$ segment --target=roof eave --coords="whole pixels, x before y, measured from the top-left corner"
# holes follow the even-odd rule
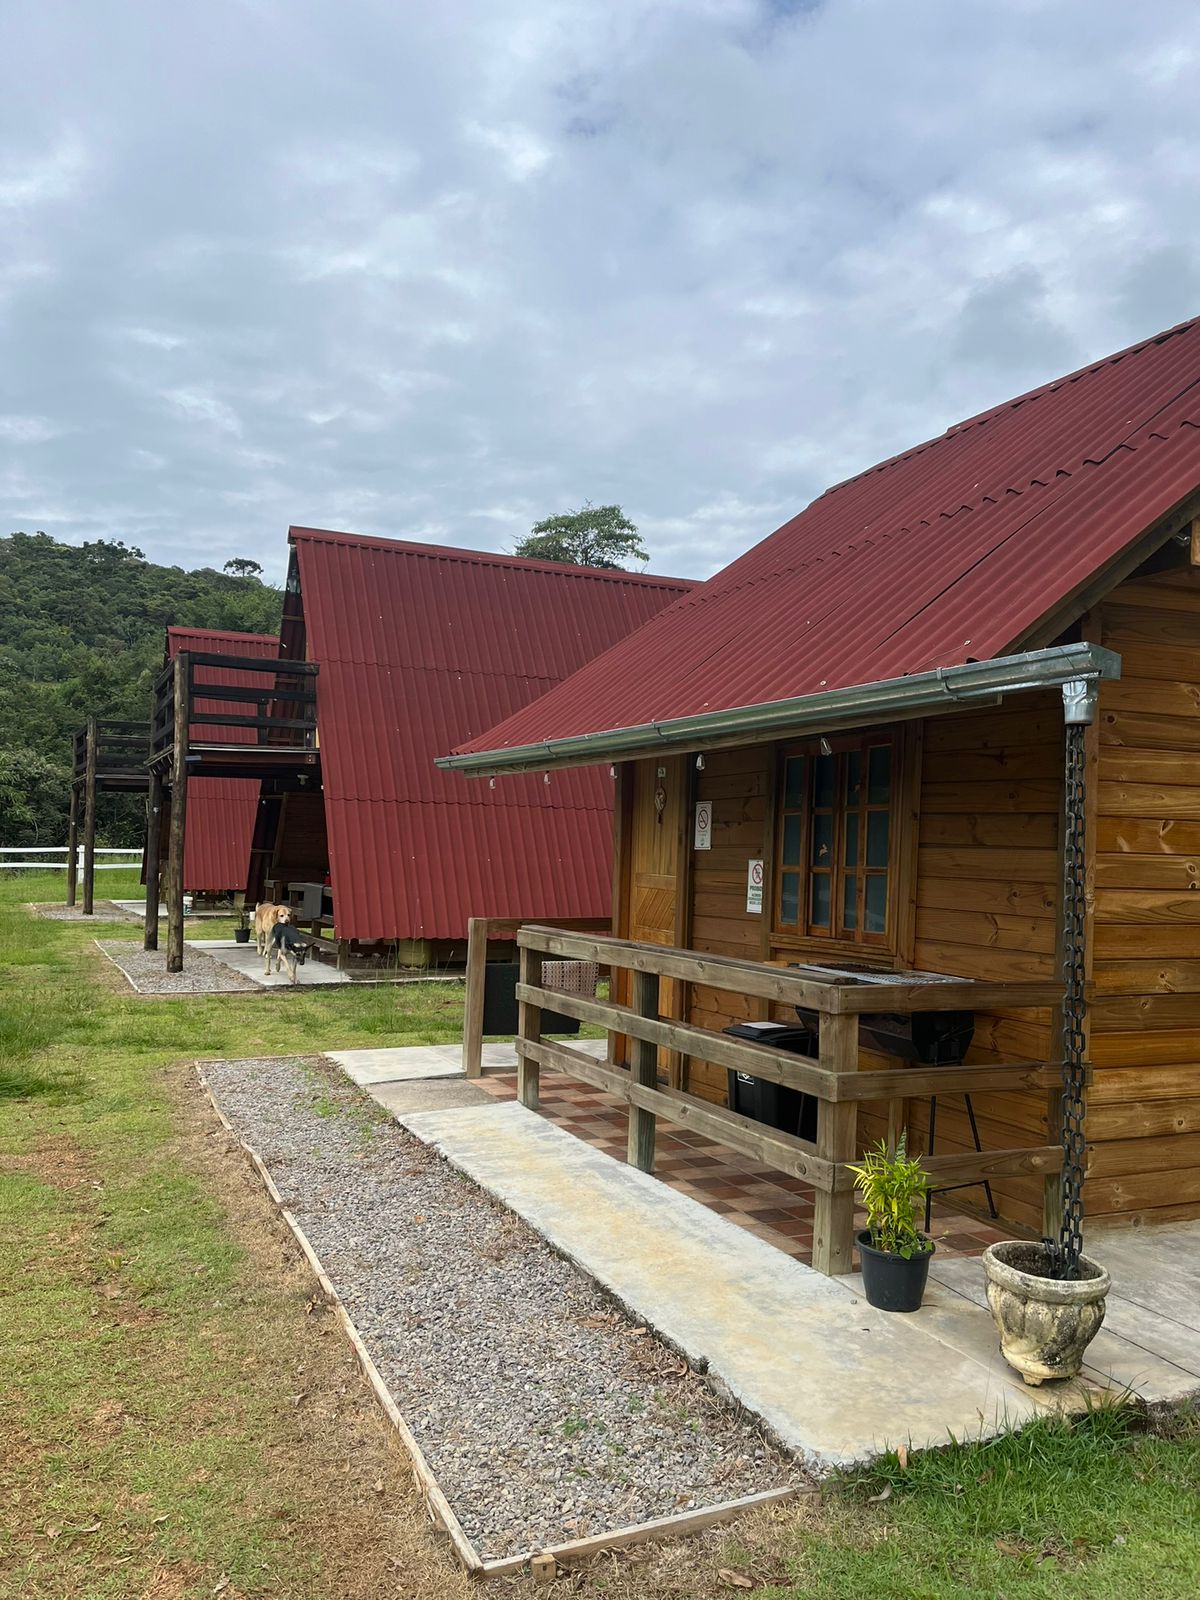
[[[1080,680],[1091,682],[1120,677],[1120,655],[1092,643],[1075,643],[772,702],[671,719],[510,748],[437,757],[437,767],[478,777],[636,759],[661,754],[710,749],[724,745],[762,742],[785,735],[814,734],[951,711],[967,704],[996,703],[1009,694],[1056,687]]]

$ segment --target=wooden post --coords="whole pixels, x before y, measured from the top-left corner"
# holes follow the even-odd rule
[[[158,944],[161,862],[161,826],[164,797],[164,786],[161,773],[156,771],[151,774],[147,803],[147,824],[145,858],[145,896],[143,948],[148,951],[157,950]]]
[[[628,1115],[627,1163],[652,1174],[655,1161],[656,1119],[653,1112],[631,1104]],[[657,1088],[657,1071],[658,1049],[655,1044],[634,1038],[630,1042],[630,1078],[632,1083],[652,1089]],[[634,971],[632,1005],[639,1015],[658,1020],[660,979],[657,974]]]
[[[850,1189],[833,1192],[818,1188],[815,1193],[813,1263],[815,1270],[832,1276],[852,1271],[854,1194]],[[816,1147],[821,1157],[839,1164],[854,1160],[857,1153],[857,1102],[819,1102]],[[858,1019],[854,1014],[821,1014],[819,1065],[842,1074],[858,1070]]]
[[[184,885],[184,859],[190,713],[189,673],[190,655],[180,651],[173,664],[173,759],[171,775],[171,802],[166,895],[168,922],[167,972],[183,971],[184,927],[183,905]]]
[[[73,778],[70,791],[67,849],[68,853],[67,874],[66,905],[71,908],[76,904],[78,872],[78,828],[79,790],[77,781]]]
[[[468,924],[468,941],[463,1039],[463,1068],[467,1078],[479,1078],[482,1074],[483,1011],[488,937],[488,922],[482,918],[470,918]]]
[[[94,909],[97,751],[97,731],[95,718],[89,718],[86,737],[84,847],[83,915],[92,916]]]
[[[533,1111],[539,1108],[540,1063],[525,1056],[520,1049],[523,1041],[541,1042],[541,1007],[521,1000],[519,1008],[517,1050],[518,1060],[518,1100]],[[521,946],[519,954],[519,979],[522,984],[540,987],[542,983],[543,954]]]

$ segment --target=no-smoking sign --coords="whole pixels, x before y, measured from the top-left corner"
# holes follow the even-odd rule
[[[748,866],[746,910],[751,913],[761,913],[763,908],[764,863],[761,859],[749,860]]]
[[[699,802],[695,808],[694,829],[694,849],[699,850],[709,850],[712,846],[712,808],[710,802]]]

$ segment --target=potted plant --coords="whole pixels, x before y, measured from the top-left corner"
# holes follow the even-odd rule
[[[1080,1253],[1076,1264],[1065,1270],[1055,1247],[1044,1241],[1004,1241],[989,1246],[983,1255],[987,1296],[1000,1336],[1002,1354],[1029,1385],[1037,1386],[1048,1379],[1069,1378],[1079,1374],[1085,1350],[1103,1323],[1110,1276],[1105,1268]]]
[[[920,1308],[927,1280],[930,1258],[936,1246],[919,1229],[916,1222],[929,1187],[929,1178],[918,1160],[907,1155],[905,1133],[892,1152],[884,1140],[865,1155],[862,1164],[849,1166],[867,1213],[867,1228],[857,1236],[866,1297],[870,1304],[885,1311],[914,1312]]]
[[[234,941],[242,945],[248,943],[250,938],[250,929],[247,908],[243,905],[240,909],[238,915],[238,924],[234,930]]]

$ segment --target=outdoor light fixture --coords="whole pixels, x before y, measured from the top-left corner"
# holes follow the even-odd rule
[[[549,786],[551,781],[551,776],[548,770],[544,775],[544,784]]]
[[[824,756],[828,756],[832,754],[832,747],[828,738],[822,735],[819,741],[820,753]]]
[[[493,790],[496,788],[496,780],[493,776],[489,781],[489,788]]]
[[[703,753],[700,753],[696,755],[695,767],[697,771],[703,771],[705,768],[705,759]]]

